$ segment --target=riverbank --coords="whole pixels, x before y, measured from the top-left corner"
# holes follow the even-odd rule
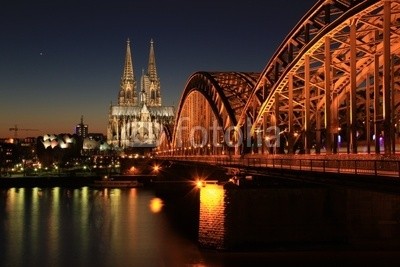
[[[99,179],[99,176],[84,176],[80,177],[56,176],[25,176],[23,177],[4,177],[0,178],[0,188],[21,187],[58,187],[56,186],[63,187],[75,187],[73,188],[79,187],[86,186],[93,183],[95,179]]]

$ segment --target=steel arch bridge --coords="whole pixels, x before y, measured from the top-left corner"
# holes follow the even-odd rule
[[[390,154],[396,152],[400,125],[400,0],[319,0],[308,12],[285,38],[261,73],[231,72],[197,72],[190,77],[184,89],[177,111],[174,128],[168,145],[160,145],[160,152],[178,155],[196,154],[255,153],[337,153],[340,149],[350,153],[366,152]]]

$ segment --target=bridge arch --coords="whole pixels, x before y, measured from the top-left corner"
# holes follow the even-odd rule
[[[173,125],[169,124],[163,124],[163,127],[160,136],[158,140],[158,144],[155,150],[155,153],[159,155],[160,151],[170,152],[172,148],[171,147],[173,135]]]
[[[395,128],[399,123],[396,107],[399,101],[400,37],[400,3],[396,1],[362,0],[337,0],[327,1],[321,0],[316,3],[294,28],[279,47],[261,74],[249,98],[238,119],[238,126],[243,126],[249,117],[252,125],[250,133],[254,140],[259,140],[258,153],[267,152],[267,129],[272,126],[279,128],[272,134],[282,134],[287,152],[294,153],[298,147],[300,152],[309,153],[313,148],[317,154],[324,150],[328,153],[336,153],[340,147],[339,141],[344,139],[347,153],[356,153],[361,142],[370,154],[371,150],[380,151],[379,137],[384,137],[384,146],[385,154],[395,150]]]
[[[224,139],[225,131],[237,125],[237,117],[241,113],[252,90],[260,74],[252,72],[202,72],[193,73],[188,80],[183,92],[177,109],[172,141],[173,154],[183,154],[208,153],[219,154],[226,153],[226,144]]]

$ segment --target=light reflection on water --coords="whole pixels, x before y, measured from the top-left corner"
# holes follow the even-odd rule
[[[151,211],[154,213],[158,213],[161,212],[162,208],[164,204],[163,205],[163,200],[157,197],[156,197],[152,199],[151,200],[149,206]]]
[[[220,249],[224,249],[225,227],[225,204],[224,200],[225,192],[222,186],[214,184],[210,184],[206,186],[201,188],[200,197],[200,213],[201,215],[199,219],[199,244],[203,247]]]
[[[0,203],[0,266],[178,266],[185,263],[201,264],[201,258],[195,245],[179,237],[174,232],[169,230],[169,225],[161,211],[163,203],[161,199],[155,197],[153,193],[136,189],[115,189],[93,190],[85,187],[78,189],[51,188],[47,189],[31,188],[10,189],[0,191],[1,198]],[[190,259],[186,258],[184,251],[189,251]]]
[[[385,265],[395,260],[399,263],[398,250],[376,251],[370,249],[365,251],[337,250],[286,250],[274,247],[270,250],[233,252],[214,250],[246,241],[274,241],[283,239],[294,241],[312,237],[316,240],[323,238],[335,239],[337,234],[356,244],[366,240],[380,245],[392,242],[396,248],[400,248],[400,195],[396,195],[349,189],[329,190],[325,188],[275,188],[235,190],[227,190],[218,185],[207,184],[198,194],[190,194],[170,199],[157,198],[153,192],[142,189],[110,189],[96,190],[85,187],[77,189],[57,188],[22,188],[0,189],[0,266],[145,266],[197,266],[276,266],[341,266],[349,262],[366,266]],[[184,230],[197,234],[189,239]],[[214,248],[209,251],[202,248]]]

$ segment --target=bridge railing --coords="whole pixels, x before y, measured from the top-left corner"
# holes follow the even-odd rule
[[[199,156],[186,156],[182,157],[178,156],[166,157],[171,160],[190,161],[200,162],[224,166],[240,168],[249,167],[284,169],[304,171],[312,171],[326,173],[341,173],[361,175],[400,177],[400,160],[390,159],[338,159],[316,158],[273,157],[249,157],[243,158],[224,156],[214,156],[209,157]]]

